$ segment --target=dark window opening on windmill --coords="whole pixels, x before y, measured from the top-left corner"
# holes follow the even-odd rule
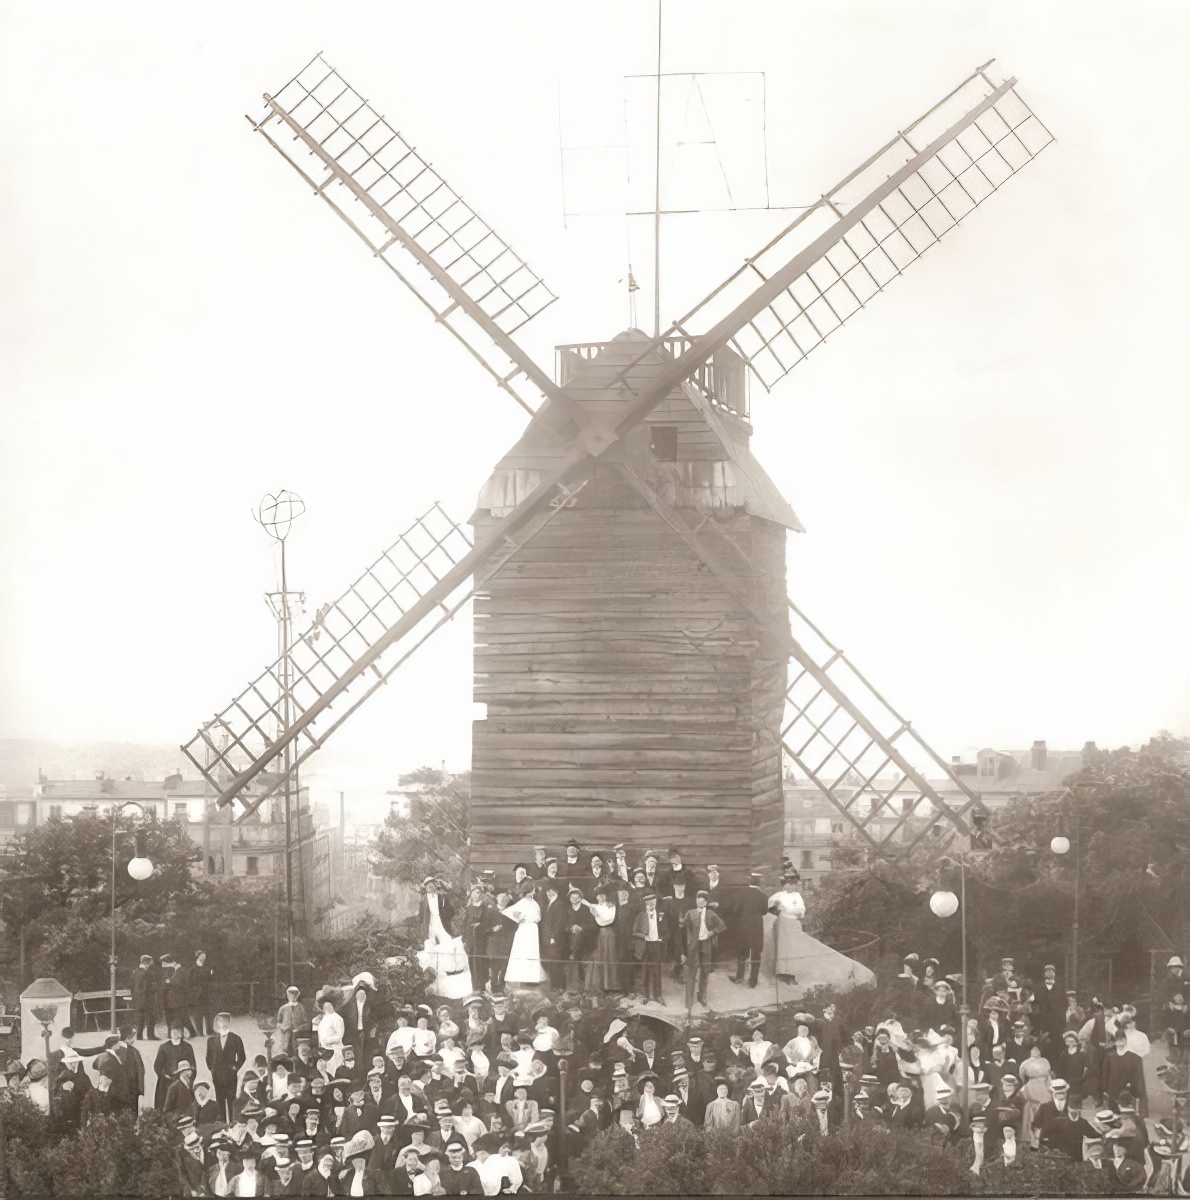
[[[814,865],[814,855],[812,850],[803,850],[801,853],[801,869],[813,869]]]
[[[651,425],[650,430],[650,448],[656,460],[664,462],[676,462],[678,446],[678,427],[673,425]]]

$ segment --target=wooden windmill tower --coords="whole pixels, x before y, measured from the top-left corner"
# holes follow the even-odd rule
[[[532,840],[659,845],[675,839],[699,862],[714,856],[727,870],[776,866],[782,850],[782,760],[789,757],[877,852],[915,844],[943,819],[967,834],[980,802],[954,775],[944,798],[922,774],[923,762],[951,771],[786,596],[784,541],[798,519],[751,454],[747,376],[770,388],[1053,139],[992,63],[984,66],[849,175],[658,338],[631,329],[603,343],[559,347],[556,379],[522,350],[513,335],[555,299],[546,286],[374,109],[319,55],[274,96],[254,127],[532,419],[480,489],[472,536],[435,505],[403,533],[279,660],[182,747],[241,820],[285,783],[282,761],[295,770],[436,629],[475,596],[475,698],[488,706],[473,735],[472,864],[507,866]],[[243,792],[264,771],[267,787]]]

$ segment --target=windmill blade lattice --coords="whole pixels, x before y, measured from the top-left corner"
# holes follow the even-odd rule
[[[558,298],[527,265],[380,114],[319,55],[274,96],[265,95],[269,111],[255,127],[369,247],[518,403],[532,413],[536,391],[512,383],[524,374],[539,390],[551,395],[554,383],[512,340],[510,335]],[[492,352],[492,341],[508,360]]]
[[[1015,91],[1015,79],[994,83],[994,63],[988,63],[838,184],[672,328],[683,333],[695,323],[706,325],[763,281],[771,280],[793,256],[803,255],[805,268],[737,332],[731,343],[768,390],[1054,139]]]
[[[473,548],[469,534],[436,503],[388,547],[338,599],[320,609],[313,623],[295,639],[289,651],[251,683],[181,748],[212,786],[220,792],[243,770],[263,762],[282,772],[280,737],[285,733],[284,694],[290,691],[289,725],[304,717],[363,657],[370,655],[390,628]],[[460,587],[402,639],[373,656],[368,669],[343,691],[338,715],[328,705],[296,735],[290,769],[294,770],[440,625],[451,618],[472,593],[469,587]],[[285,781],[282,774],[262,794],[256,790],[246,804],[250,813]]]
[[[896,847],[910,848],[926,836],[941,816],[969,837],[972,816],[985,814],[983,803],[850,662],[790,600],[789,611],[794,647],[781,737],[783,749],[872,849],[882,854]],[[921,771],[927,758],[946,778],[955,796],[948,801]]]

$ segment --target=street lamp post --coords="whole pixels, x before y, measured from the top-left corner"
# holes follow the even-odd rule
[[[116,922],[117,845],[118,816],[125,808],[134,807],[138,809],[143,820],[145,813],[144,806],[137,801],[129,800],[112,806],[111,813],[112,831],[111,854],[111,898],[109,971],[110,975],[110,1032],[115,1033],[117,1029],[117,979]],[[127,865],[128,874],[135,880],[144,881],[152,875],[154,868],[152,862],[144,853],[144,838],[143,831],[138,830],[136,836],[136,854]]]
[[[969,1077],[970,1067],[967,1040],[967,1028],[969,1016],[967,944],[965,870],[965,856],[960,854],[957,860],[948,858],[952,863],[956,861],[960,871],[960,896],[956,897],[953,892],[942,890],[932,893],[929,904],[934,914],[942,918],[953,916],[956,910],[960,913],[961,959],[961,1001],[959,1010],[960,1024],[958,1035],[960,1054],[963,1067],[960,1098],[962,1128],[967,1129],[969,1114]]]
[[[1076,811],[1073,815],[1074,829],[1074,881],[1073,920],[1071,958],[1071,978],[1069,986],[1077,992],[1078,984],[1079,909],[1081,861],[1081,841],[1078,815]],[[1060,833],[1051,840],[1050,848],[1053,853],[1060,856],[1067,854],[1071,848],[1071,840]]]

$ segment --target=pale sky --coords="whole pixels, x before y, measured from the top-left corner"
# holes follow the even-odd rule
[[[655,70],[656,9],[650,2],[492,2],[179,5],[11,0],[0,11],[0,85],[5,109],[0,251],[3,356],[0,737],[181,743],[273,659],[276,634],[262,594],[276,585],[272,546],[250,515],[264,493],[290,487],[309,507],[290,539],[290,585],[306,589],[309,612],[336,595],[432,500],[466,521],[486,473],[524,426],[521,414],[244,121],[320,49],[562,297],[518,336],[547,369],[557,342],[608,340],[628,324],[627,262],[641,281],[639,325],[651,323],[649,220],[563,217],[562,158],[568,210],[623,204],[623,151],[561,155],[559,139],[623,139],[627,98],[634,204],[640,199],[647,106],[632,75]],[[788,543],[792,595],[944,757],[981,747],[1115,745],[1189,727],[1190,512],[1183,303],[1190,234],[1167,210],[1187,194],[1185,69],[1190,13],[1183,3],[666,2],[663,71],[764,72],[768,190],[773,204],[808,203],[993,56],[1058,140],[771,393],[753,386],[754,450],[807,526]],[[315,760],[317,788],[381,789],[420,763],[468,764],[471,701],[469,621],[463,617],[435,637]],[[725,169],[740,204],[764,190],[752,75],[705,88],[706,120],[686,80],[667,82],[667,184],[675,205],[696,161]],[[663,227],[662,323],[677,318],[788,221],[790,213],[670,218]]]

